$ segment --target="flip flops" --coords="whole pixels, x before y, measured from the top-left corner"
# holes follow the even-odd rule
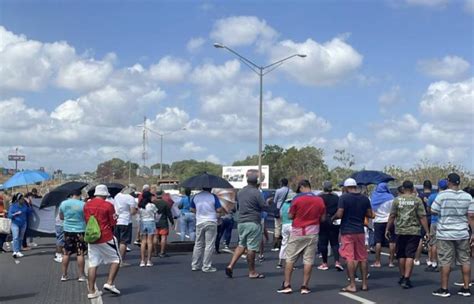
[[[340,291],[342,292],[355,293],[357,292],[355,291],[349,290],[349,289],[345,287],[346,288],[342,288]]]
[[[228,278],[232,278],[233,276],[233,270],[230,268],[226,267],[225,269],[225,273]]]
[[[250,279],[261,279],[265,278],[265,275],[260,273],[259,273],[255,276],[249,276]]]

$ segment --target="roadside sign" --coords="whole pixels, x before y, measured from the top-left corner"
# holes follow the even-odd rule
[[[24,161],[26,160],[26,156],[24,155],[8,155],[8,160],[11,161]]]

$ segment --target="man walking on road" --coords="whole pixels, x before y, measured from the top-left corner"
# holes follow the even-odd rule
[[[114,200],[114,204],[115,212],[118,216],[117,220],[117,224],[115,228],[114,234],[119,244],[119,249],[122,260],[121,266],[125,266],[129,265],[124,262],[125,256],[127,249],[127,245],[131,243],[132,235],[132,216],[136,214],[137,210],[134,197],[129,194],[133,191],[128,186],[115,196]]]
[[[261,279],[265,277],[263,274],[255,272],[255,259],[256,251],[258,251],[262,237],[261,214],[265,205],[264,199],[258,188],[258,172],[249,171],[247,174],[247,183],[249,184],[239,191],[237,195],[238,209],[239,214],[238,219],[238,224],[239,244],[235,251],[230,263],[226,268],[226,275],[231,279],[233,275],[233,268],[246,249],[247,249],[247,260],[249,271],[249,278],[254,279]]]
[[[272,251],[277,251],[281,248],[282,230],[282,224],[280,216],[280,210],[288,195],[290,191],[288,184],[288,179],[282,178],[280,182],[281,187],[276,190],[273,201],[276,207],[275,215],[274,220],[274,245]]]
[[[77,190],[72,193],[71,197],[60,204],[59,211],[60,220],[63,220],[64,242],[62,265],[63,274],[60,281],[68,281],[68,269],[70,256],[73,254],[77,254],[78,282],[85,282],[86,280],[84,273],[85,262],[84,257],[87,252],[87,246],[84,240],[84,234],[86,226],[84,215],[84,202],[80,200],[81,196],[81,190]]]
[[[371,197],[371,205],[375,214],[374,223],[375,252],[375,262],[371,267],[381,268],[381,258],[382,244],[385,243],[385,233],[394,198],[389,189],[387,183],[379,183],[377,186]],[[394,267],[394,260],[396,237],[393,229],[390,230],[389,249],[389,266],[390,268]]]
[[[357,290],[355,283],[355,272],[359,263],[361,264],[362,280],[362,291],[368,291],[367,279],[368,267],[367,262],[368,254],[365,245],[364,221],[365,217],[372,218],[372,211],[369,199],[358,191],[357,183],[353,178],[349,178],[344,181],[344,186],[347,192],[340,197],[338,205],[338,210],[331,220],[341,219],[341,240],[342,246],[339,251],[341,256],[347,261],[347,272],[351,283],[340,291],[347,292],[356,292]]]
[[[459,189],[461,180],[459,175],[455,173],[448,174],[448,189],[438,194],[431,207],[432,212],[436,213],[438,216],[437,230],[436,235],[437,239],[438,261],[441,271],[441,287],[433,292],[432,295],[443,297],[449,297],[448,283],[451,270],[451,265],[455,263],[461,267],[464,285],[457,293],[468,298],[471,294],[469,287],[471,271],[470,262],[470,248],[474,241],[474,235],[469,236],[469,225],[474,232],[474,202],[471,195]]]
[[[338,220],[331,222],[330,219],[334,216],[337,211],[338,203],[339,199],[338,195],[332,192],[332,183],[326,180],[323,184],[323,193],[319,195],[323,200],[326,208],[326,216],[327,220],[321,223],[320,228],[318,246],[319,252],[321,253],[323,262],[318,268],[320,270],[329,270],[328,261],[328,246],[330,243],[335,262],[335,268],[339,271],[345,270],[339,261],[339,234],[340,226]]]
[[[211,193],[211,188],[203,188],[203,191],[195,195],[191,200],[191,211],[196,213],[196,239],[193,252],[192,261],[192,271],[202,270],[204,272],[217,272],[216,268],[212,266],[212,256],[214,251],[217,232],[217,213],[224,211],[217,196]]]
[[[413,269],[415,256],[421,237],[421,226],[427,231],[429,231],[424,204],[416,194],[414,187],[413,182],[407,180],[403,182],[403,194],[397,197],[393,202],[391,211],[385,234],[388,240],[390,237],[390,230],[395,221],[395,231],[397,235],[397,257],[399,265],[400,277],[399,283],[402,288],[408,289],[413,287],[410,280]]]
[[[101,296],[101,292],[96,289],[97,267],[102,264],[111,264],[108,276],[107,281],[103,286],[104,289],[113,293],[119,295],[120,291],[115,287],[114,282],[119,269],[119,265],[121,261],[121,257],[118,248],[118,243],[113,233],[114,227],[116,224],[116,217],[113,205],[105,200],[110,195],[105,185],[97,185],[94,194],[95,198],[86,203],[84,207],[84,215],[87,224],[91,216],[94,216],[98,223],[100,228],[100,238],[95,242],[88,245],[89,266],[88,273],[88,285],[89,291],[88,298],[91,299]]]
[[[325,221],[326,215],[326,209],[323,200],[311,192],[311,186],[309,180],[303,180],[299,182],[297,190],[298,195],[294,198],[290,208],[288,217],[293,219],[291,232],[286,251],[285,279],[281,287],[277,292],[287,294],[292,293],[291,280],[294,264],[301,254],[303,257],[304,270],[303,273],[303,283],[300,289],[301,294],[306,294],[310,293],[309,284],[317,246],[320,223]]]

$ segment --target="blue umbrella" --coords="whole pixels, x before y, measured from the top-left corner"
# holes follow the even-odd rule
[[[18,172],[3,184],[3,188],[5,189],[10,188],[27,185],[34,184],[51,178],[50,175],[44,172],[37,170],[26,170]]]
[[[361,170],[363,171],[356,172],[351,175],[351,178],[355,179],[358,185],[363,185],[378,184],[383,182],[387,182],[395,180],[395,178],[391,176],[380,171],[366,170]]]

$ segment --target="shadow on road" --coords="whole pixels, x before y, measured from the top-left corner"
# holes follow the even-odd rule
[[[0,297],[0,303],[9,302],[7,301],[12,301],[29,298],[34,297],[39,293],[23,293],[25,294],[21,294],[9,296],[4,296]]]

